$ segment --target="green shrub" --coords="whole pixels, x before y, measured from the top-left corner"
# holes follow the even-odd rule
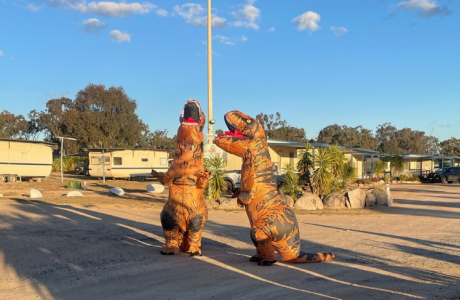
[[[281,189],[282,193],[289,196],[295,201],[297,200],[299,194],[302,193],[302,189],[299,186],[301,181],[298,174],[296,174],[294,170],[294,166],[291,164],[286,164],[284,168],[285,172],[283,175],[283,183]]]

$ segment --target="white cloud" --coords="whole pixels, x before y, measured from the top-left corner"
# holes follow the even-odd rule
[[[39,9],[40,8],[32,4],[28,4],[26,7],[29,11],[34,12],[38,11]]]
[[[409,1],[404,1],[397,4],[396,3],[396,7],[401,8],[405,11],[409,11],[414,10],[419,11],[419,16],[423,17],[428,18],[438,15],[449,15],[452,13],[447,6],[440,7],[435,0],[411,0]]]
[[[340,37],[348,33],[348,30],[346,28],[342,27],[336,27],[332,26],[330,27],[332,31],[335,36]]]
[[[4,54],[2,50],[0,50],[0,56],[4,56]]]
[[[240,41],[245,42],[249,39],[248,38],[244,36],[241,36],[239,39]]]
[[[110,33],[110,35],[114,41],[119,42],[130,42],[131,35],[125,32],[122,32],[118,30],[112,30]]]
[[[222,44],[227,45],[235,45],[228,37],[220,35],[217,35],[212,38],[214,39],[218,39]]]
[[[106,28],[108,24],[106,23],[104,23],[95,18],[90,18],[92,19],[83,20],[82,25],[84,30],[88,33],[97,33],[101,31]]]
[[[275,27],[272,27],[268,29],[268,32],[272,32],[271,33],[275,32]]]
[[[165,17],[169,15],[168,11],[167,11],[164,9],[158,9],[156,12],[156,14],[160,16]]]
[[[318,24],[321,18],[319,14],[311,11],[308,11],[298,16],[292,20],[296,25],[298,27],[299,31],[304,31],[304,30],[308,31],[311,35],[312,32],[316,31],[320,28]]]
[[[47,4],[52,7],[58,7],[74,9],[79,11],[83,13],[90,13],[98,15],[108,16],[115,17],[128,17],[134,14],[144,14],[149,12],[156,8],[156,6],[148,2],[141,3],[135,2],[131,3],[121,2],[107,2],[103,1],[97,2],[91,2],[87,4],[85,0],[47,0]]]
[[[247,4],[241,5],[240,4],[240,8],[236,11],[232,12],[232,16],[240,20],[233,22],[234,27],[243,27],[243,26],[251,28],[256,29],[256,30],[260,28],[257,22],[261,15],[260,9],[256,7],[253,4],[258,0],[247,0]]]
[[[192,3],[187,3],[180,6],[178,5],[174,6],[173,13],[180,16],[185,19],[188,24],[190,24],[201,27],[207,27],[207,15],[204,16],[205,10],[200,4]],[[219,17],[215,15],[211,15],[211,23],[213,27],[224,28],[227,26],[227,21],[225,18]]]

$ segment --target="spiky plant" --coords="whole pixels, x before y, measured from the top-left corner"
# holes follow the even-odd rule
[[[313,194],[313,188],[311,182],[311,174],[314,168],[313,156],[312,151],[312,147],[311,145],[308,141],[305,145],[305,149],[301,151],[299,155],[299,159],[297,163],[297,169],[300,173],[300,181],[301,181],[309,185],[310,189]]]
[[[396,155],[390,159],[390,166],[394,173],[394,175],[399,175],[404,169],[404,162],[403,157],[399,155]]]
[[[335,179],[331,167],[334,162],[334,158],[330,151],[328,151],[326,147],[322,149],[319,149],[315,152],[314,161],[315,170],[311,180],[314,186],[315,193],[321,196],[326,195],[330,192],[332,188],[332,184]]]
[[[380,175],[383,174],[385,167],[385,162],[382,160],[378,160],[378,161],[374,163],[374,173],[376,174],[377,178],[380,178]]]
[[[283,181],[283,183],[281,189],[283,193],[284,194],[290,196],[295,202],[297,199],[299,194],[302,193],[302,189],[299,186],[299,175],[295,173],[295,169],[293,164],[286,164],[284,168]]]
[[[226,182],[224,180],[224,162],[221,156],[212,155],[209,157],[204,159],[204,166],[205,170],[211,173],[211,175],[207,186],[205,190],[205,198],[211,200],[215,200],[220,199],[224,190],[227,188]]]

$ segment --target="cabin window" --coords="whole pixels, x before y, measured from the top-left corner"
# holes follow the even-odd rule
[[[141,158],[142,162],[148,162],[148,158],[142,158],[142,160]]]
[[[122,157],[113,157],[113,161],[114,165],[122,165]]]
[[[164,166],[167,165],[167,159],[165,158],[160,158],[160,165],[163,165],[161,166],[165,165]]]
[[[92,157],[91,160],[91,164],[94,165],[98,165],[99,163],[99,157]]]

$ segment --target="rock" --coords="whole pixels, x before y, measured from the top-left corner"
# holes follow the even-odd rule
[[[379,183],[380,184],[385,184],[385,181],[384,180],[380,180]]]
[[[366,192],[363,190],[359,188],[351,191],[349,191],[347,193],[348,198],[351,208],[363,208],[365,207],[366,199]]]
[[[284,194],[280,194],[281,199],[288,205],[292,208],[293,206],[294,208],[294,202],[293,198],[289,196]]]
[[[387,205],[387,194],[385,189],[381,188],[371,188],[366,191],[367,196],[368,195],[373,195],[375,198],[375,204],[376,206],[383,205]]]
[[[159,184],[148,184],[146,187],[146,188],[149,193],[158,194],[163,192],[164,190],[164,186]]]
[[[232,198],[227,200],[226,200],[220,203],[219,207],[217,208],[222,209],[233,209],[231,210],[238,209],[242,209],[237,204],[237,200],[236,198]]]
[[[120,196],[124,195],[124,191],[123,189],[118,187],[114,187],[114,188],[109,189],[109,192],[118,196]]]
[[[35,189],[31,189],[30,192],[30,198],[34,199],[37,198],[42,198],[42,196],[41,192]]]
[[[298,209],[305,210],[318,210],[323,209],[324,206],[321,200],[318,195],[307,192],[300,197],[300,198],[296,200],[294,207]]]
[[[365,206],[368,207],[372,207],[376,206],[376,197],[372,194],[367,194],[366,197],[366,201],[365,199],[366,203]]]
[[[346,204],[346,197],[345,197],[343,192],[337,192],[339,193],[334,193],[327,195],[323,201],[324,207],[337,208],[342,208],[346,207],[345,202]]]
[[[83,194],[81,192],[77,191],[71,191],[67,193],[67,197],[83,197]]]

